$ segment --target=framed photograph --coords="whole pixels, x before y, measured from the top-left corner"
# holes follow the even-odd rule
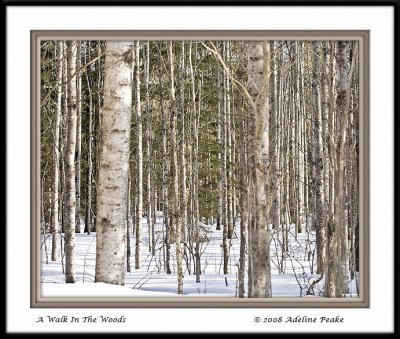
[[[9,19],[7,52],[10,69],[28,70],[27,102],[8,100],[14,113],[18,104],[20,117],[28,107],[27,132],[18,140],[21,149],[29,150],[28,169],[20,165],[7,175],[18,187],[24,187],[17,174],[24,169],[30,188],[27,214],[12,213],[7,228],[8,258],[21,258],[23,265],[9,268],[7,277],[19,283],[25,294],[6,304],[10,311],[8,326],[10,332],[105,332],[394,332],[394,317],[382,317],[382,311],[393,315],[393,241],[393,210],[376,197],[385,196],[386,202],[392,186],[389,127],[394,115],[394,93],[376,85],[393,86],[394,14],[397,6],[384,6],[280,7],[170,7],[114,6],[72,7],[53,7],[33,7],[25,28]],[[29,223],[20,240],[9,228],[24,216]],[[7,6],[8,18],[27,18],[26,8]],[[391,294],[382,297],[377,286],[381,273]],[[16,309],[29,316],[29,324],[17,326]],[[8,77],[10,97],[18,95],[16,79]],[[356,10],[372,20],[369,27],[353,16]],[[174,320],[177,316],[192,319],[177,329]],[[14,129],[22,122],[6,108]],[[17,296],[16,286],[7,281],[8,296]],[[24,63],[17,52],[22,45],[28,53]],[[73,17],[85,23],[77,28],[68,19]],[[13,193],[12,207],[17,208],[18,196]],[[310,11],[316,20],[310,27]],[[170,19],[175,16],[182,19],[179,23]],[[333,16],[344,18],[340,24]],[[102,19],[119,17],[108,22]]]
[[[41,190],[33,190],[31,233],[33,254],[32,307],[77,307],[282,307],[368,307],[368,155],[368,35],[366,31],[160,31],[62,32],[32,31],[32,134],[33,155],[32,179]],[[118,69],[108,51],[121,47],[129,55],[125,75],[129,91],[114,104],[108,103],[108,80]],[[107,159],[106,149],[113,149],[111,142],[122,130],[126,131],[126,141],[116,140],[117,145],[126,144],[125,164],[119,159]],[[113,212],[117,207],[124,217],[113,222]],[[269,164],[259,173],[255,170],[266,158]],[[125,113],[119,106],[123,100],[130,100]],[[121,183],[115,183],[125,168],[126,172]],[[74,207],[68,220],[69,198]],[[118,127],[125,115],[127,128]],[[112,193],[118,195],[115,203],[110,201]],[[66,165],[68,154],[72,154],[70,166]],[[113,123],[107,128],[107,113]],[[109,202],[98,206],[102,198]],[[69,170],[73,182],[68,183]],[[264,222],[271,226],[263,229]]]

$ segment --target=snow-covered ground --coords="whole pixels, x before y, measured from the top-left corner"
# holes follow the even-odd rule
[[[76,234],[76,284],[66,284],[61,261],[55,262],[50,261],[51,243],[51,235],[47,235],[41,246],[41,270],[42,296],[90,296],[177,297],[177,281],[175,259],[175,245],[171,244],[171,274],[166,274],[164,266],[164,253],[161,245],[162,233],[162,218],[157,218],[156,231],[157,246],[156,255],[152,256],[149,251],[148,238],[148,227],[145,217],[142,221],[142,232],[141,269],[134,270],[135,236],[131,236],[131,272],[126,272],[125,286],[118,286],[101,283],[94,283],[95,264],[96,235],[93,231],[90,235],[83,233]],[[217,231],[215,225],[202,225],[209,241],[201,243],[201,281],[197,284],[193,270],[193,258],[187,250],[183,260],[184,278],[184,296],[229,297],[238,297],[238,278],[239,248],[240,242],[236,235],[231,241],[231,246],[229,262],[229,274],[223,275],[222,231]],[[273,297],[305,297],[311,282],[320,277],[315,272],[316,263],[315,240],[315,233],[299,233],[296,241],[294,234],[294,224],[289,231],[289,244],[287,253],[282,253],[282,230],[273,230],[273,238],[271,242],[271,251],[272,291]],[[315,296],[321,296],[324,283],[322,279],[314,288]],[[350,284],[350,295],[357,296],[354,279]],[[46,247],[48,260],[46,260]]]

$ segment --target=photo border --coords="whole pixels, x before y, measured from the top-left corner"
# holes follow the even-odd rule
[[[72,308],[76,307],[99,308],[260,308],[365,308],[369,307],[369,223],[369,64],[369,31],[364,30],[204,30],[45,30],[31,30],[31,195],[30,199],[31,209],[31,259],[30,304],[31,308]],[[360,80],[359,181],[359,218],[360,227],[359,258],[362,269],[360,276],[360,297],[338,298],[333,299],[323,298],[278,297],[268,298],[200,297],[64,297],[41,297],[40,265],[40,207],[40,42],[44,40],[137,40],[213,40],[234,40],[238,41],[253,40],[321,40],[359,40]]]

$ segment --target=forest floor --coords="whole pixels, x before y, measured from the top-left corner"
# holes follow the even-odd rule
[[[158,218],[155,230],[157,242],[154,257],[149,251],[149,241],[147,220],[142,218],[142,232],[143,236],[141,252],[141,269],[134,270],[135,235],[131,235],[131,272],[126,272],[125,286],[118,286],[102,283],[94,283],[96,250],[96,232],[89,234],[81,233],[76,233],[76,284],[66,284],[61,260],[56,262],[50,261],[51,243],[51,235],[47,235],[41,246],[41,272],[42,296],[135,296],[148,297],[177,296],[177,281],[175,255],[175,245],[171,244],[171,274],[166,274],[164,266],[164,255],[162,243],[162,218]],[[187,248],[183,259],[184,279],[183,283],[184,296],[227,297],[238,297],[238,276],[240,243],[238,232],[230,242],[229,274],[223,274],[222,230],[217,230],[215,225],[207,225],[202,223],[203,237],[209,240],[201,243],[201,270],[200,283],[196,283],[196,279],[193,269],[193,257]],[[272,292],[273,297],[305,297],[311,283],[320,277],[315,272],[316,263],[315,232],[311,231],[297,234],[297,241],[295,235],[295,225],[291,225],[288,234],[288,251],[282,253],[282,230],[274,230],[270,248],[271,252]],[[323,278],[314,288],[314,296],[322,296],[324,283]],[[357,296],[355,280],[349,282],[349,296]]]

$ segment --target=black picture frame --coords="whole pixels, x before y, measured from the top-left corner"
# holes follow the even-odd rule
[[[44,0],[28,1],[8,0],[10,1],[2,1],[1,8],[2,27],[3,27],[1,38],[4,47],[1,56],[3,88],[7,88],[7,63],[6,59],[7,45],[7,8],[14,6],[120,6],[182,6],[189,5],[189,1],[156,1],[152,0],[144,1],[131,1],[127,0],[107,1],[101,1],[89,0],[81,1],[77,0],[63,1],[48,1]],[[240,1],[197,1],[190,1],[190,6],[296,6],[354,6],[358,7],[373,6],[391,6],[394,10],[394,61],[399,60],[399,2],[395,0],[391,1],[356,1],[358,0],[347,1],[343,0],[327,1],[310,0],[306,1],[253,1],[246,2]],[[395,275],[394,286],[400,286],[399,273],[399,246],[396,245],[400,242],[398,228],[394,227],[394,266]],[[6,91],[2,91],[2,100],[3,110],[6,114],[2,115],[2,122],[1,126],[5,129],[2,142],[4,154],[7,160],[7,134],[11,131],[7,131],[7,99]],[[399,112],[399,66],[395,61],[394,92],[394,112]],[[399,323],[399,307],[400,303],[399,294],[396,288],[393,292],[395,303],[394,315],[395,325],[393,334],[400,334]],[[13,189],[11,183],[7,181],[7,170],[6,172],[4,186],[5,188],[4,193],[5,201],[7,201],[7,192]],[[7,245],[6,241],[7,237],[8,227],[6,227],[3,239],[3,258],[7,258]],[[394,114],[394,124],[393,129],[396,130],[398,126],[398,114]],[[398,178],[394,175],[394,187],[397,188],[398,184]],[[3,215],[6,225],[8,221],[6,210]],[[7,314],[7,305],[5,302],[4,306],[5,314]],[[396,195],[389,198],[396,202]],[[7,296],[7,286],[5,289],[5,300]],[[396,145],[394,148],[394,157],[396,154]],[[4,266],[7,273],[7,261]],[[392,217],[396,220],[396,214]],[[9,295],[7,300],[9,303]]]

